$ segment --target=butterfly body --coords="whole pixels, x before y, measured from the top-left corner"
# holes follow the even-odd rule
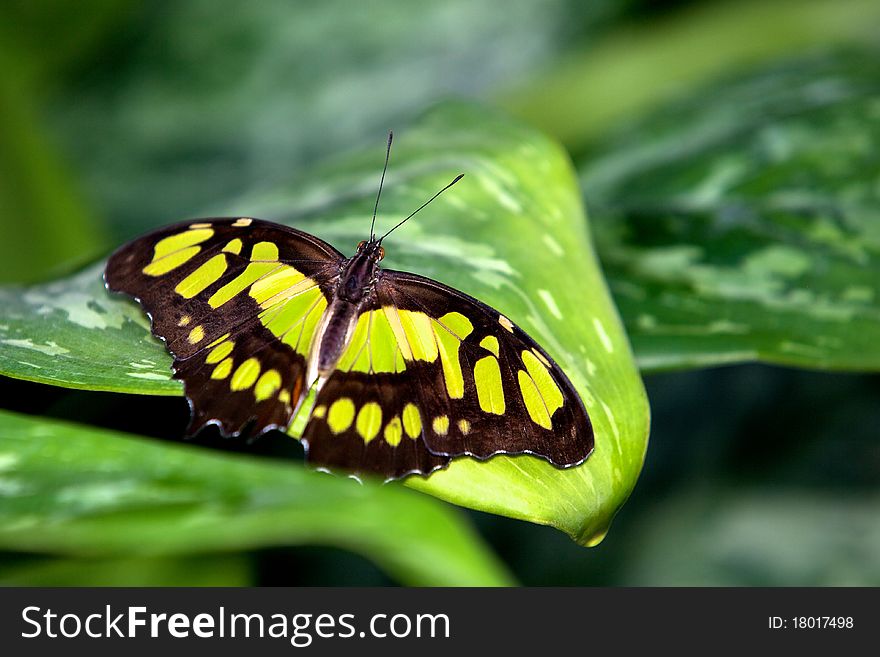
[[[107,288],[133,296],[150,315],[153,333],[165,341],[174,358],[174,377],[181,379],[193,413],[188,434],[214,423],[225,435],[258,434],[274,428],[287,429],[299,411],[309,412],[302,438],[310,461],[322,467],[395,479],[411,474],[428,474],[462,455],[485,459],[497,454],[532,454],[563,468],[580,464],[594,448],[592,426],[581,399],[563,371],[541,347],[503,314],[462,292],[415,274],[379,268],[384,249],[372,235],[350,259],[317,237],[285,226],[248,218],[225,218],[194,221],[163,228],[125,245],[110,257],[104,276]],[[311,392],[314,398],[310,408],[303,407]]]
[[[365,307],[375,300],[375,289],[381,270],[378,264],[385,253],[374,239],[359,245],[357,253],[344,263],[336,287],[335,298],[328,308],[319,328],[309,360],[310,379],[314,380],[315,376],[326,377],[331,374],[350,339],[356,326],[359,317]]]

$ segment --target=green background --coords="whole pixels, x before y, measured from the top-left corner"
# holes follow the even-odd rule
[[[386,129],[434,123],[438,154],[427,173],[411,163],[401,140],[400,170],[415,166],[416,189],[389,196],[387,210],[396,213],[426,190],[431,171],[455,170],[475,138],[497,145],[524,133],[573,161],[597,253],[652,403],[651,441],[638,484],[602,543],[587,550],[552,528],[450,506],[395,486],[356,493],[280,461],[299,457],[288,444],[238,445],[205,438],[201,472],[192,472],[178,447],[158,442],[135,446],[106,430],[170,439],[187,420],[181,398],[80,391],[4,378],[0,437],[17,459],[0,452],[0,582],[33,584],[668,584],[781,585],[880,584],[880,455],[877,369],[880,364],[880,70],[876,38],[880,9],[874,2],[566,2],[441,2],[227,3],[223,12],[210,2],[5,3],[0,14],[0,282],[46,282],[101,260],[112,248],[149,228],[210,211],[292,219],[335,211],[370,195]],[[31,339],[44,348],[33,355],[57,361],[59,344],[35,322],[26,334],[9,334],[13,305],[25,298],[20,288],[6,288],[0,325],[6,340]],[[422,224],[402,242],[417,251],[399,264],[438,277],[455,266],[416,250],[432,233]],[[541,157],[514,166],[522,177],[515,186],[543,202]],[[48,286],[42,296],[96,313],[89,297]],[[235,453],[254,451],[280,460],[259,473]],[[342,248],[355,228],[343,222],[329,226],[326,237]],[[520,256],[512,241],[507,260],[526,268],[531,236],[523,232]],[[505,172],[512,166],[497,148],[481,154]],[[629,376],[625,360],[606,382],[609,392]],[[0,359],[19,360],[21,343],[5,342]],[[435,104],[452,98],[479,103],[460,111]],[[154,541],[166,525],[181,528],[173,539]],[[579,534],[560,519],[530,517]],[[629,489],[611,486],[614,509]],[[601,280],[582,295],[602,298]],[[308,190],[303,198],[278,193],[293,188]]]

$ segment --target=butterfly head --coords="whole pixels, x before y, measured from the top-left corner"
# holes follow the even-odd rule
[[[369,240],[364,240],[359,243],[357,247],[357,254],[365,256],[376,262],[381,261],[385,255],[385,251],[379,240],[374,237]]]

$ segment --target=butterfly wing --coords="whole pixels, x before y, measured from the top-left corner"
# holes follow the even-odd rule
[[[193,412],[189,434],[208,424],[217,424],[225,434],[259,433],[274,427],[286,427],[304,391],[306,360],[311,338],[332,294],[344,256],[327,243],[295,229],[253,219],[232,218],[200,220],[163,228],[125,245],[111,256],[105,271],[107,289],[135,297],[151,318],[153,334],[165,341],[174,358],[174,377],[182,380]]]
[[[427,473],[446,464],[450,458],[463,454],[485,459],[499,453],[536,455],[564,468],[584,461],[593,449],[593,429],[580,397],[562,370],[534,340],[497,311],[471,297],[432,280],[414,274],[385,270],[377,283],[375,301],[359,318],[352,341],[315,401],[315,412],[304,433],[310,460],[323,465],[395,478],[411,473]]]

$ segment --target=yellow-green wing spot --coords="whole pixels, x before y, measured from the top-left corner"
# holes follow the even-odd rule
[[[251,357],[241,363],[233,374],[229,384],[232,391],[239,391],[248,389],[252,387],[256,381],[260,373],[261,367],[259,360],[257,358]]]
[[[537,424],[548,429],[552,429],[552,417],[556,410],[564,405],[564,396],[549,370],[549,363],[540,353],[533,350],[524,350],[521,355],[526,370],[519,370],[517,375],[520,390],[531,419]]]
[[[352,400],[348,398],[341,398],[336,400],[331,404],[327,414],[327,420],[330,430],[335,434],[339,434],[345,432],[351,425],[355,416],[355,406]]]
[[[189,229],[177,234],[166,237],[158,241],[154,247],[154,252],[153,261],[157,261],[184,248],[199,244],[211,238],[214,234],[214,230],[208,226],[193,228],[191,225]]]
[[[213,229],[205,227],[190,228],[177,234],[166,237],[155,243],[152,261],[142,270],[144,274],[155,277],[166,274],[187,262],[201,251],[201,247],[197,245],[211,238],[214,233]]]
[[[499,346],[498,339],[494,336],[489,335],[483,338],[480,342],[480,346],[494,354],[497,357],[499,354]]]
[[[187,337],[188,342],[193,345],[197,344],[204,339],[205,335],[204,328],[200,325],[196,325],[190,332]]]
[[[215,364],[220,362],[232,353],[234,346],[234,341],[225,339],[209,351],[205,362],[208,364]]]
[[[401,420],[399,416],[394,416],[386,425],[383,434],[384,440],[393,447],[395,447],[401,442],[403,431]]]
[[[447,392],[450,398],[457,399],[462,398],[464,390],[464,382],[460,359],[460,343],[473,331],[473,325],[465,316],[457,312],[450,312],[433,322],[432,326],[437,341]]]
[[[212,370],[211,378],[221,380],[227,378],[231,373],[233,364],[233,360],[231,357],[223,360]]]
[[[274,369],[270,369],[263,373],[257,381],[254,387],[254,393],[255,397],[258,402],[271,398],[281,386],[282,380],[280,373]]]
[[[478,360],[474,367],[474,376],[479,404],[484,412],[503,415],[506,407],[503,390],[500,368],[497,357],[490,355]]]
[[[529,374],[535,382],[551,414],[557,409],[563,405],[564,401],[563,395],[558,385],[552,376],[547,366],[539,360],[533,352],[525,350],[522,354],[523,361]]]
[[[226,255],[221,253],[214,256],[202,264],[197,269],[180,281],[175,288],[175,292],[187,299],[195,297],[214,283],[224,274],[227,268],[227,264]]]
[[[547,429],[552,429],[552,422],[546,406],[532,378],[523,370],[519,370],[517,374],[520,391],[530,418],[537,424]]]
[[[234,238],[225,245],[222,250],[224,252],[231,253],[236,255],[240,254],[243,247],[243,243],[241,239],[237,238]]]
[[[201,251],[201,247],[194,246],[179,250],[159,260],[152,262],[143,269],[143,273],[155,277],[161,276],[170,272],[187,262]]]
[[[421,416],[417,407],[411,403],[407,403],[404,408],[402,415],[404,431],[409,438],[415,439],[421,434],[422,428]]]
[[[536,354],[532,351],[522,351],[522,358],[529,375],[533,381],[546,407],[548,414],[552,417],[555,411],[564,404],[564,397],[558,385],[551,374],[545,359],[539,358],[540,354]]]
[[[441,436],[447,435],[449,427],[449,419],[447,415],[442,415],[434,418],[432,422],[432,428],[435,433]]]
[[[382,410],[378,403],[374,402],[368,402],[362,406],[358,414],[355,425],[358,433],[363,439],[366,444],[375,438],[378,434],[382,426]]]
[[[260,261],[271,262],[277,264],[279,257],[279,251],[276,243],[265,241],[254,243],[251,255],[251,260],[255,262]]]

